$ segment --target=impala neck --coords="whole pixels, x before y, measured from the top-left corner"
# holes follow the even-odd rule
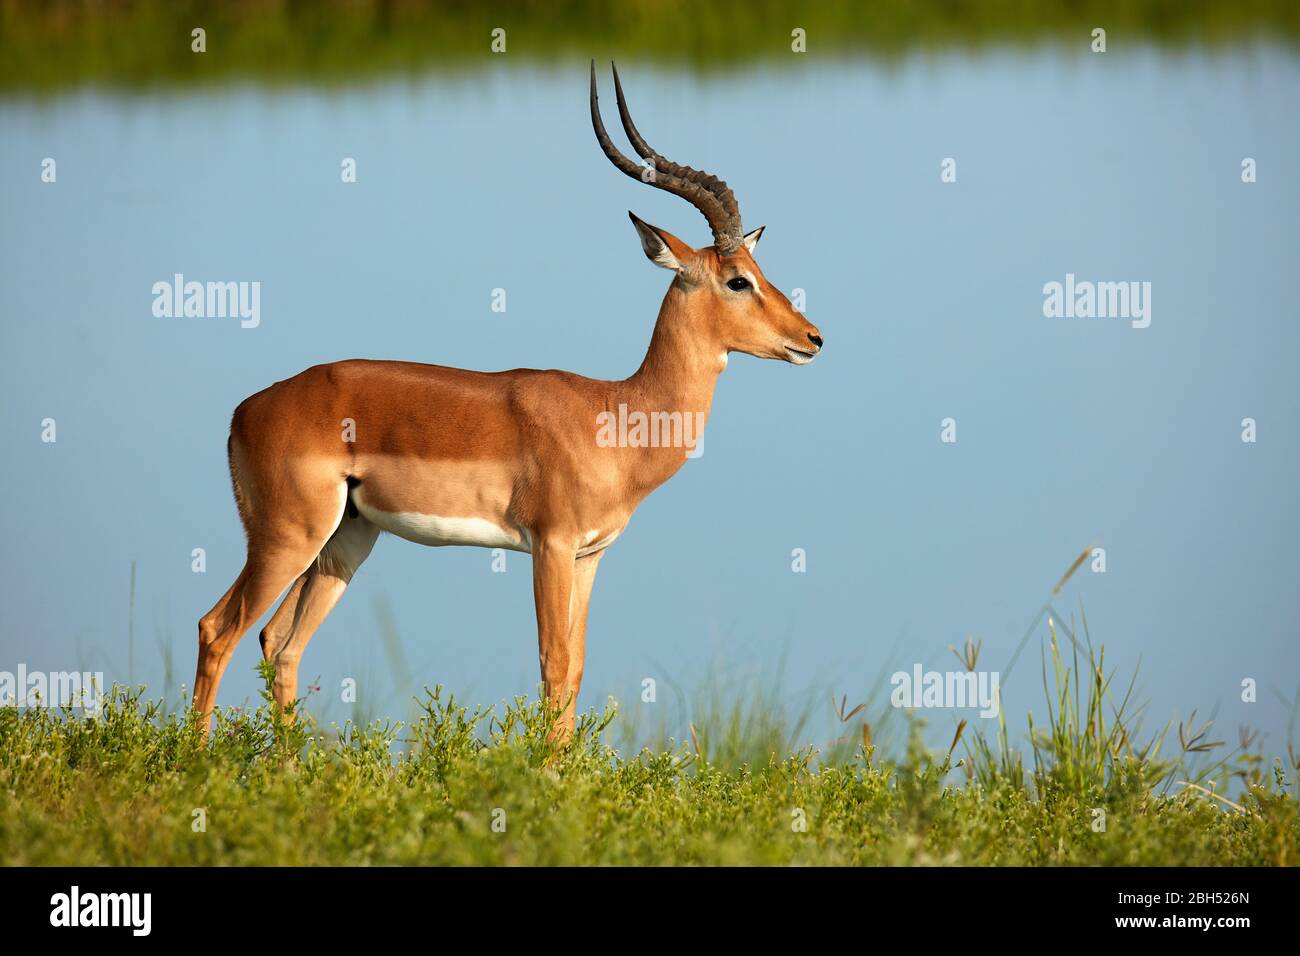
[[[714,336],[702,296],[693,296],[675,281],[663,301],[647,353],[639,369],[624,382],[629,407],[648,412],[657,411],[709,414],[717,378],[726,365],[726,348]]]

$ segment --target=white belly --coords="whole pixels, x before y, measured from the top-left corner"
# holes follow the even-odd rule
[[[380,528],[416,543],[431,546],[475,546],[489,548],[500,548],[528,553],[532,552],[528,532],[506,528],[481,517],[460,517],[433,515],[414,512],[384,512],[365,505],[354,496],[354,501],[359,512],[368,520]]]

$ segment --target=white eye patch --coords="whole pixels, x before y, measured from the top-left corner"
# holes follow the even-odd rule
[[[752,275],[744,271],[737,271],[737,273],[723,280],[724,284],[733,292],[749,292],[756,295],[760,295],[757,282]],[[746,287],[739,289],[734,289],[730,285],[738,279],[742,279],[747,283]]]

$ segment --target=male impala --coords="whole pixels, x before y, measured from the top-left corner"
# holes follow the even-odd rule
[[[648,259],[674,273],[641,368],[624,381],[594,380],[564,371],[524,369],[487,373],[405,362],[353,360],[314,367],[249,397],[235,409],[227,448],[234,494],[248,542],[246,564],[234,583],[199,623],[199,651],[193,703],[207,731],[221,677],[239,639],[287,587],[287,596],[261,633],[262,654],[275,665],[274,700],[284,708],[296,699],[299,658],[312,635],[340,597],[382,530],[425,545],[469,545],[531,553],[542,680],[547,697],[563,709],[559,732],[571,733],[583,671],[587,612],[597,564],[642,500],[683,466],[688,453],[670,443],[598,442],[598,421],[622,406],[645,414],[668,413],[702,424],[707,418],[716,381],[732,351],[799,364],[810,362],[823,345],[820,333],[766,280],[751,254],[763,228],[744,234],[735,195],[719,178],[666,160],[645,142],[630,119],[616,70],[614,80],[622,126],[645,167],[627,158],[612,144],[600,117],[593,63],[589,104],[596,137],[606,156],[621,172],[690,201],[708,220],[715,245],[697,249],[630,214]]]

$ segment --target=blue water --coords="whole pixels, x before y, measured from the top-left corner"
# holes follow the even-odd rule
[[[1150,727],[1218,708],[1218,737],[1235,740],[1238,722],[1264,728],[1266,751],[1282,751],[1299,680],[1296,593],[1300,319],[1296,304],[1298,58],[1264,45],[1214,54],[1135,51],[1067,57],[1055,49],[759,67],[706,78],[627,66],[622,76],[642,133],[672,158],[720,172],[739,194],[747,226],[768,225],[757,257],[773,283],[806,289],[808,313],[827,338],[823,356],[803,369],[736,355],[720,381],[704,454],[647,501],[602,564],[591,611],[583,705],[639,702],[643,677],[691,687],[706,673],[769,673],[782,661],[791,699],[810,686],[861,698],[880,671],[948,665],[947,645],[982,638],[981,668],[1001,669],[1057,580],[1086,544],[1106,548],[1105,574],[1083,567],[1053,601],[1063,614],[1085,608],[1092,636],[1125,675],[1139,660]],[[0,336],[4,485],[0,669],[94,669],[174,694],[192,681],[196,622],[239,572],[244,548],[224,462],[228,416],[244,396],[315,363],[350,357],[400,358],[476,368],[551,367],[621,378],[639,365],[668,277],[645,261],[625,210],[704,245],[706,225],[685,203],[619,176],[597,151],[586,115],[586,63],[547,69],[517,64],[479,72],[330,90],[250,89],[0,100]],[[482,549],[426,549],[385,536],[305,655],[303,681],[321,675],[321,712],[341,721],[340,680],[357,678],[365,714],[407,713],[378,639],[377,602],[389,602],[414,686],[442,682],[473,701],[533,692],[538,679],[529,558],[512,554],[502,575]],[[260,281],[262,323],[153,317],[151,285],[178,272],[199,280]],[[1152,282],[1152,323],[1043,317],[1043,286],[1070,273],[1083,280]],[[1036,638],[1004,683],[1007,711],[1042,710]],[[220,702],[237,703],[255,694],[256,635],[248,636],[229,669]],[[137,563],[133,656],[127,646],[130,562]],[[341,158],[357,159],[358,183],[340,183]],[[1240,702],[1242,679],[1259,681],[1258,703]],[[957,443],[940,442],[940,420],[956,419]],[[57,183],[40,182],[42,158],[57,160]],[[1258,182],[1241,183],[1242,158],[1257,160]],[[1258,421],[1258,442],[1240,441],[1243,417]],[[957,160],[957,183],[939,181],[944,158]],[[507,312],[490,311],[492,289],[507,289]],[[206,548],[207,573],[191,572],[192,549]],[[806,549],[807,573],[791,573],[792,549]],[[40,441],[45,417],[57,420],[57,443]],[[163,687],[164,647],[175,657],[171,687]]]

